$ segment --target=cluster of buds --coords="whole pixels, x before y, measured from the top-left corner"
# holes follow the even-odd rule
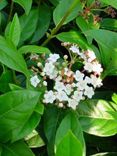
[[[66,54],[62,59],[59,54],[50,54],[48,58],[46,59],[44,65],[39,62],[37,64],[38,67],[41,67],[41,73],[37,75],[32,76],[30,80],[32,85],[37,88],[42,80],[44,86],[48,86],[49,82],[49,78],[53,84],[50,90],[46,90],[43,97],[43,103],[48,104],[54,104],[58,106],[58,107],[62,107],[64,108],[69,107],[75,110],[81,100],[85,100],[86,98],[90,98],[94,95],[94,91],[97,87],[101,87],[102,85],[102,81],[100,77],[101,74],[103,70],[100,63],[97,60],[94,52],[90,50],[86,50],[80,51],[78,46],[76,45],[71,45],[68,49],[71,55],[71,60],[68,60],[68,56]],[[73,69],[73,67],[72,67],[76,60],[78,60],[82,62],[82,68],[80,69]]]

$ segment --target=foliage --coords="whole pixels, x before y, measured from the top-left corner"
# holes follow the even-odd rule
[[[0,56],[0,112],[0,156],[64,156],[106,156],[117,155],[116,143],[117,135],[117,79],[117,10],[117,0],[33,0],[0,0]],[[90,73],[101,79],[103,82],[103,87],[101,82],[95,87],[96,84],[89,83],[88,85],[95,88],[95,94],[94,96],[82,98],[79,102],[77,107],[68,107],[60,103],[56,104],[57,100],[51,103],[45,102],[47,90],[51,90],[53,89],[55,78],[51,79],[47,74],[42,76],[42,68],[47,62],[52,53],[57,53],[60,57],[57,69],[60,70],[68,65],[69,69],[75,73],[78,69],[88,77]],[[75,47],[80,54],[84,52],[92,52],[97,58],[93,58],[91,62],[98,62],[99,66],[103,67],[103,71],[97,73],[93,71],[89,72],[83,68],[84,61],[82,58],[78,59],[71,49]],[[62,72],[58,74],[64,75],[65,71]],[[37,76],[34,80],[32,76]],[[97,86],[102,88],[96,89]],[[74,78],[69,76],[66,78]],[[66,64],[70,62],[72,64]]]

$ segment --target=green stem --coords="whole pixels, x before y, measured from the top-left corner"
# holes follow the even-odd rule
[[[75,1],[70,7],[59,23],[57,24],[55,28],[52,29],[51,33],[48,37],[42,44],[42,46],[44,46],[51,40],[61,27],[65,21],[66,19],[72,11],[78,2],[80,0],[75,0]]]
[[[8,23],[11,19],[13,10],[14,3],[13,0],[11,0],[11,3],[10,10],[8,18]]]

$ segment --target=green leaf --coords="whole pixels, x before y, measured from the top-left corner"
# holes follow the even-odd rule
[[[55,24],[56,25],[61,22],[64,24],[66,24],[71,21],[75,18],[76,18],[79,12],[80,11],[82,10],[82,6],[79,0],[66,0],[68,1],[64,0],[61,0],[60,2],[55,9],[53,13],[53,17]]]
[[[9,86],[10,85],[8,84],[13,82],[13,76],[11,71],[10,70],[7,70],[3,71],[2,75],[0,77],[0,92],[4,93],[10,90]]]
[[[1,105],[0,114],[0,140],[3,142],[7,141],[10,139],[13,141],[15,141],[22,138],[30,133],[37,125],[40,119],[40,114],[34,112],[34,110],[37,104],[40,93],[38,92],[27,90],[18,90],[16,91],[12,91],[0,96],[0,107]]]
[[[30,11],[29,15],[24,15],[26,14],[23,15],[19,18],[21,26],[21,40],[20,41],[21,43],[25,41],[31,37],[35,31],[37,26],[38,18],[38,9],[34,9]]]
[[[48,146],[47,144],[48,148],[48,154],[51,156],[55,155],[54,154],[54,144],[55,140],[56,130],[60,121],[59,121],[61,116],[62,116],[61,112],[62,113],[57,107],[53,106],[49,106],[45,109],[44,118],[44,129],[45,135],[48,141]]]
[[[116,134],[117,132],[117,121],[115,117],[110,113],[108,112],[115,112],[115,109],[117,112],[117,105],[111,102],[109,102],[102,100],[88,100],[80,103],[78,108],[79,118],[83,130],[88,133],[91,134],[99,136],[111,136]]]
[[[62,0],[49,0],[54,6],[58,6],[56,5]]]
[[[115,19],[108,18],[104,18],[101,22],[101,24],[100,22],[101,26],[100,24],[101,28],[110,30],[117,31],[117,20]]]
[[[96,40],[98,44],[100,49],[101,61],[106,69],[106,75],[116,75],[117,73],[117,60],[116,62],[117,58],[117,33],[106,30],[101,30],[102,29],[98,30],[90,30],[85,32],[86,34],[86,35],[90,36]]]
[[[16,3],[18,3],[22,8],[23,6],[23,8],[28,16],[29,13],[32,5],[32,0],[12,0]]]
[[[17,15],[18,14],[15,14],[12,21],[7,29],[8,29],[5,35],[6,37],[7,38],[11,40],[14,44],[16,47],[18,45],[20,38],[21,31],[20,26],[19,19]]]
[[[18,90],[22,90],[23,88],[14,84],[9,83],[9,86],[12,91]]]
[[[79,32],[75,31],[70,31],[68,32],[63,32],[57,35],[56,34],[57,39],[58,39],[63,42],[68,42],[78,44],[79,46],[80,47],[84,49],[88,49],[89,47],[86,40]]]
[[[85,149],[86,151],[85,146],[85,144],[82,130],[81,126],[78,120],[78,118],[74,112],[69,112],[62,121],[58,129],[57,130],[55,142],[55,145],[58,146],[63,138],[68,132],[70,129],[71,131],[76,137],[80,142],[81,143],[84,154],[85,156]]]
[[[7,66],[8,67],[17,71],[24,73],[24,75],[28,77],[29,76],[29,72],[28,72],[26,64],[24,59],[20,53],[18,53],[13,44],[9,41],[5,40],[5,37],[4,39],[1,35],[0,38],[0,62]]]
[[[113,1],[107,0],[100,0],[100,2],[102,2],[108,5],[110,5],[115,8],[117,9],[117,0],[111,0]]]
[[[1,10],[5,7],[6,7],[8,3],[7,0],[4,0],[0,1],[0,10]]]
[[[47,54],[51,53],[49,49],[47,48],[35,45],[25,45],[27,46],[22,46],[19,50],[18,49],[19,53],[24,54],[29,53],[33,53],[44,54],[42,53]]]
[[[35,148],[44,146],[46,144],[44,142],[36,130],[32,130],[34,131],[30,133],[25,139],[27,143],[30,148]]]
[[[112,96],[112,100],[117,104],[117,94],[114,93]]]
[[[61,141],[57,148],[56,155],[57,156],[73,156],[71,155],[76,156],[82,156],[82,151],[83,153],[82,147],[80,142],[71,131],[68,131],[68,132]]]
[[[2,147],[2,152],[1,156],[34,156],[34,155],[30,149],[28,147],[23,141],[19,141],[12,144],[10,144],[6,143],[8,144],[3,144]]]
[[[50,22],[51,18],[51,12],[49,11],[51,11],[49,6],[45,5],[40,5],[38,15],[38,20],[37,24],[36,29],[32,37],[31,42],[32,43],[39,41],[45,34],[49,27]]]
[[[107,152],[103,153],[98,153],[90,156],[117,156],[117,152]]]

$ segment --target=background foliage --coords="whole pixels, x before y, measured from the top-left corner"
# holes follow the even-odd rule
[[[34,0],[0,0],[0,71],[1,72],[0,79],[0,156],[49,156],[106,156],[117,155],[117,93],[117,32],[117,22],[116,18],[117,0]],[[69,110],[64,110],[52,105],[44,106],[40,100],[43,94],[44,89],[39,90],[32,87],[29,82],[30,76],[30,70],[29,53],[37,53],[38,55],[53,53],[58,53],[62,56],[68,53],[66,49],[61,46],[61,42],[68,42],[77,44],[80,48],[85,49],[90,48],[94,51],[98,59],[103,66],[104,70],[102,77],[104,85],[101,89],[97,90],[92,100],[87,100],[79,104],[77,111]]]

